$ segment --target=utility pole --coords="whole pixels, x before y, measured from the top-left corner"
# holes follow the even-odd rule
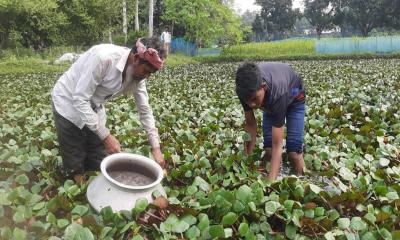
[[[123,32],[125,36],[125,45],[127,42],[127,17],[126,0],[123,0],[123,7],[122,11],[123,17]]]
[[[154,6],[154,2],[153,0],[149,0],[149,34],[148,32],[149,37],[152,37],[153,35],[153,18]]]
[[[134,1],[136,2],[135,11],[135,31],[139,31],[139,0]]]

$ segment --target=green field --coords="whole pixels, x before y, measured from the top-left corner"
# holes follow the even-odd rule
[[[158,126],[164,155],[169,163],[169,175],[163,180],[168,196],[169,206],[164,210],[143,202],[133,210],[114,214],[106,207],[99,215],[91,209],[85,197],[88,182],[79,183],[61,178],[60,170],[61,162],[58,150],[50,103],[50,90],[62,71],[7,71],[0,75],[1,100],[0,112],[0,239],[209,239],[222,238],[245,239],[400,239],[400,62],[396,60],[377,60],[337,61],[293,61],[289,63],[303,75],[307,90],[307,105],[305,139],[307,151],[305,158],[307,169],[305,177],[285,176],[281,180],[271,183],[256,172],[262,152],[261,147],[250,157],[245,156],[243,150],[243,112],[234,92],[234,74],[239,63],[200,64],[168,66],[148,80],[148,91]],[[120,98],[107,105],[110,129],[120,141],[124,151],[149,155],[146,135],[141,127],[132,98]],[[259,136],[257,145],[262,147],[262,140]],[[261,112],[256,116],[261,123]]]
[[[315,49],[315,40],[288,40],[286,41],[265,42],[255,43],[250,43],[232,46],[223,49],[222,55],[231,56],[233,57],[238,55],[246,58],[250,58],[254,56],[263,56],[267,58],[279,57],[296,56],[311,56],[316,54]]]
[[[248,59],[263,61],[276,61],[315,60],[346,60],[369,59],[375,59],[379,58],[386,59],[400,59],[400,54],[398,51],[382,53],[369,52],[339,53],[341,52],[328,53],[325,54],[316,52],[316,39],[292,39],[279,41],[267,42],[250,43],[234,45],[224,47],[219,55],[201,56],[197,56],[195,59],[201,62],[236,62]],[[347,44],[352,40],[332,38],[332,41],[338,41],[340,46],[342,40]],[[322,40],[330,42],[330,38]],[[385,44],[388,42],[376,43],[379,44]],[[357,39],[355,39],[355,44],[357,44]]]

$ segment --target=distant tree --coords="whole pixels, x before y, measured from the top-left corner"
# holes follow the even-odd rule
[[[256,34],[253,30],[253,24],[258,13],[256,11],[252,11],[246,10],[245,12],[241,14],[241,28],[243,31],[244,36],[244,40],[247,42],[250,42],[255,40],[254,37]]]
[[[342,28],[348,25],[357,30],[361,32],[362,36],[368,36],[369,32],[373,29],[384,25],[384,19],[383,14],[385,11],[385,0],[334,0],[333,3],[336,10],[335,22]]]
[[[2,1],[0,9],[0,43],[2,48],[10,47],[14,47],[19,44],[19,40],[21,37],[19,32],[13,32],[16,28],[18,24],[17,21],[19,15],[21,14],[22,4],[21,2],[16,2],[8,0],[10,1]],[[10,36],[12,35],[20,35],[18,36]]]
[[[312,26],[314,26],[317,33],[318,38],[320,38],[322,31],[329,29],[333,27],[333,22],[335,11],[334,12],[335,9],[331,2],[331,0],[305,0],[304,2],[305,6],[304,15],[308,20]]]
[[[246,10],[245,12],[241,14],[242,24],[245,26],[252,26],[253,23],[255,19],[258,14],[256,11],[252,11]]]
[[[286,32],[291,31],[293,28],[296,20],[300,14],[299,9],[293,9],[293,5],[292,0],[256,0],[257,5],[261,6],[261,11],[260,15],[262,18],[265,24],[267,32],[271,35],[273,34],[278,35],[284,36]]]
[[[60,11],[56,0],[44,0],[40,1],[30,0],[24,1],[6,0],[2,0],[1,4],[0,13],[1,24],[0,30],[3,41],[8,38],[10,34],[14,34],[17,41],[25,47],[31,47],[37,50],[44,48],[53,44],[59,44],[63,42],[63,37],[61,27],[68,23],[65,14]]]
[[[261,14],[257,14],[252,24],[252,30],[255,36],[255,41],[264,41],[268,40],[267,31],[263,18],[259,15]]]
[[[309,30],[313,28],[313,26],[312,26],[307,18],[303,16],[303,17],[297,19],[295,23],[294,30],[294,34],[299,35],[304,35],[306,30]]]
[[[101,41],[104,39],[104,33],[108,32],[111,33],[115,30],[121,33],[122,17],[121,13],[122,5],[122,1],[117,1],[112,4],[110,4],[108,0],[88,0],[84,1],[66,0],[59,1],[60,9],[66,16],[68,20],[68,24],[62,27],[63,36],[68,44],[77,45],[91,45]]]
[[[157,0],[155,1],[153,17],[154,31],[155,33],[153,34],[161,34],[165,28],[166,27],[168,26],[170,29],[171,34],[173,30],[173,27],[170,22],[163,21],[162,16],[164,15],[165,9],[165,4],[164,0]]]
[[[252,25],[253,31],[256,33],[261,33],[265,31],[264,23],[262,17],[258,14],[257,14]]]
[[[385,0],[384,2],[385,12],[383,13],[386,27],[392,28],[396,30],[400,30],[400,0]]]
[[[175,29],[180,31],[174,31],[174,35],[182,34],[186,39],[195,42],[200,46],[208,46],[214,43],[224,44],[241,42],[243,34],[240,28],[241,24],[239,16],[237,16],[229,6],[224,4],[219,0],[199,0],[195,1],[189,0],[164,0],[165,12],[161,19],[165,22],[171,22]]]

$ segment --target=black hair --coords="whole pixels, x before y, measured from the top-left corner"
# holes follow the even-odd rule
[[[152,48],[156,50],[157,50],[158,54],[161,59],[165,59],[166,55],[165,56],[165,51],[163,45],[162,45],[157,37],[153,37],[149,38],[140,38],[140,42],[147,48]],[[136,41],[139,39],[136,39],[134,45],[131,49],[131,52],[134,54],[138,53],[137,52]],[[148,61],[143,59],[139,59],[139,63],[142,64],[147,64],[151,66],[151,65]]]
[[[238,69],[236,73],[236,92],[239,98],[243,101],[245,101],[252,97],[256,94],[256,91],[260,89],[262,85],[262,81],[260,71],[256,63],[249,61],[245,61]]]

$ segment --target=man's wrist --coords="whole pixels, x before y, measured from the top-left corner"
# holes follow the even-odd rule
[[[152,147],[151,150],[153,152],[158,151],[162,152],[161,151],[160,147]]]

